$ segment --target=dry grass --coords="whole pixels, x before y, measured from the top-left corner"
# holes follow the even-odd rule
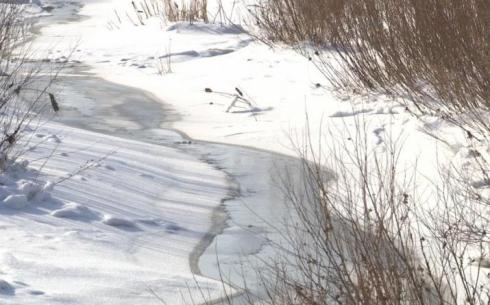
[[[363,126],[358,126],[359,134],[347,136],[353,142],[345,141],[321,159],[305,149],[299,152],[303,158],[308,196],[304,197],[290,185],[286,189],[301,221],[289,231],[293,259],[272,263],[269,272],[277,275],[268,285],[271,298],[266,303],[288,305],[364,304],[430,304],[488,304],[490,292],[486,277],[488,272],[488,214],[489,198],[483,198],[470,182],[479,177],[488,182],[488,162],[482,161],[478,169],[467,174],[451,169],[443,174],[443,184],[430,212],[421,208],[428,203],[418,200],[413,183],[397,165],[399,146],[393,145],[382,155],[369,150],[362,134]],[[257,23],[263,32],[262,38],[272,44],[280,42],[295,46],[315,63],[335,87],[355,91],[368,90],[405,98],[418,112],[435,114],[466,129],[471,139],[475,130],[485,137],[490,131],[488,116],[490,109],[490,1],[481,0],[263,0],[255,12]],[[336,172],[336,182],[325,179],[324,166]]]
[[[107,26],[110,30],[119,29],[121,24],[125,21],[128,21],[136,26],[145,25],[148,19],[155,17],[160,18],[163,23],[184,21],[192,23],[195,22],[209,22],[207,0],[181,0],[177,2],[173,0],[137,0],[131,2],[132,6],[132,13],[127,12],[123,13],[114,10],[115,19],[107,23]]]
[[[490,111],[490,2],[486,0],[332,0],[264,0],[256,9],[257,24],[264,30],[264,38],[270,42],[280,41],[292,44],[307,42],[313,45],[319,56],[315,57],[321,69],[336,87],[380,91],[410,99],[420,112],[429,112],[437,114],[460,125],[466,124],[484,131],[490,131],[490,124],[481,111]],[[337,52],[337,62],[323,56],[326,47]],[[461,113],[469,115],[466,120],[456,115]],[[303,51],[311,53],[309,49],[303,47]]]
[[[163,1],[166,19],[171,22],[186,21],[191,22],[197,22],[199,21],[207,23],[209,22],[208,16],[207,5],[207,0],[182,0],[179,4],[172,0],[161,0]]]

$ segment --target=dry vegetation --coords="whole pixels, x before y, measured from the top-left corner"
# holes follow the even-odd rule
[[[240,300],[228,295],[223,298],[225,304],[300,305],[488,305],[490,301],[488,242],[489,219],[483,211],[490,203],[488,198],[483,198],[465,182],[468,176],[475,176],[475,172],[463,172],[452,169],[441,170],[443,187],[428,201],[423,201],[416,186],[420,181],[416,176],[417,169],[408,169],[397,161],[404,147],[400,140],[387,140],[386,151],[378,150],[369,144],[366,125],[359,119],[356,133],[346,135],[321,155],[314,153],[312,139],[307,135],[305,145],[298,145],[298,154],[302,157],[301,164],[303,183],[298,183],[297,177],[285,176],[281,183],[287,198],[286,207],[292,209],[294,215],[283,224],[271,224],[283,238],[282,242],[274,244],[277,251],[273,258],[262,261],[257,268],[257,279],[261,284],[260,301],[248,290]],[[328,133],[328,137],[338,136],[338,130]]]
[[[172,0],[163,0],[165,8],[165,13],[168,21],[172,22],[181,21],[195,22],[200,21],[208,23],[207,0],[201,0],[181,1],[180,5],[176,2]]]
[[[481,131],[490,131],[489,119],[481,112],[490,110],[490,2],[486,0],[343,0],[264,0],[256,9],[257,24],[264,30],[264,39],[270,42],[281,41],[301,47],[304,43],[313,44],[317,56],[311,55],[331,82],[338,87],[379,91],[407,98],[421,112],[436,113],[459,125],[466,124]],[[326,49],[335,50],[337,62],[328,58]],[[455,117],[464,112],[468,118]],[[302,48],[304,52],[312,53],[309,48]]]
[[[28,26],[25,22],[24,15],[24,6],[6,3],[0,3],[0,127],[1,131],[0,140],[0,169],[4,170],[23,150],[17,145],[24,130],[37,116],[45,107],[50,105],[57,112],[58,104],[53,94],[46,92],[55,76],[44,77],[42,82],[40,76],[43,69],[42,65],[28,60],[29,49],[25,42],[28,32]]]
[[[265,297],[256,304],[285,305],[479,305],[490,304],[490,268],[488,231],[490,224],[488,209],[490,202],[471,181],[479,180],[489,184],[488,164],[477,151],[471,167],[462,168],[457,166],[441,169],[439,177],[433,177],[437,194],[425,202],[418,190],[417,169],[413,168],[408,172],[398,161],[403,144],[386,138],[386,151],[379,151],[369,145],[366,126],[359,119],[356,134],[339,136],[338,130],[325,136],[341,141],[320,155],[314,153],[312,139],[308,136],[298,152],[302,159],[304,183],[299,185],[287,179],[283,180],[284,190],[295,216],[280,233],[287,242],[278,247],[278,254],[259,268]],[[475,133],[487,138],[490,128],[490,1],[483,0],[264,0],[255,9],[256,22],[263,32],[261,38],[270,44],[283,43],[292,45],[311,58],[335,87],[347,90],[380,92],[405,99],[414,112],[435,114],[465,129],[472,141]],[[249,293],[245,303],[252,304],[256,299]],[[233,304],[235,299],[227,297],[228,303]]]
[[[289,224],[288,239],[289,248],[294,250],[282,261],[274,262],[270,269],[275,275],[267,285],[271,298],[265,303],[286,305],[313,304],[319,305],[336,304],[362,305],[457,304],[483,305],[489,303],[488,266],[483,266],[488,240],[485,232],[489,224],[487,217],[478,208],[489,204],[488,200],[475,195],[474,189],[465,184],[460,184],[461,173],[448,170],[440,193],[428,202],[421,201],[417,186],[416,169],[407,170],[397,161],[403,148],[402,143],[394,141],[387,143],[387,151],[378,151],[368,144],[366,129],[363,124],[358,124],[358,132],[320,156],[314,155],[310,147],[299,151],[303,159],[303,174],[307,182],[299,187],[286,183],[286,193],[300,220]],[[334,179],[325,169],[329,168],[335,175]]]
[[[172,0],[142,0],[138,1],[131,1],[136,19],[126,12],[125,16],[120,14],[120,12],[114,11],[118,21],[113,21],[109,23],[110,29],[119,28],[119,24],[123,24],[123,19],[127,18],[132,23],[135,25],[145,25],[146,20],[153,17],[159,17],[164,23],[184,21],[192,23],[195,22],[209,22],[208,7],[207,0],[182,0],[179,2]]]

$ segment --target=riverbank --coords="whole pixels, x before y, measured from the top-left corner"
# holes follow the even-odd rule
[[[77,22],[46,25],[36,43],[40,48],[52,47],[52,53],[38,59],[55,62],[63,59],[63,52],[74,51],[69,64],[82,69],[90,66],[90,71],[68,76],[62,101],[63,108],[60,118],[65,124],[172,148],[199,160],[224,176],[227,186],[226,193],[215,203],[212,229],[191,253],[189,259],[192,271],[197,274],[201,272],[217,279],[217,256],[233,284],[241,280],[242,261],[253,260],[255,254],[267,256],[269,239],[274,238],[272,229],[263,221],[276,222],[282,217],[284,199],[277,187],[277,178],[284,174],[276,169],[296,166],[286,155],[296,157],[295,146],[308,149],[328,161],[329,150],[359,136],[376,152],[383,154],[396,142],[400,146],[399,167],[407,171],[422,169],[414,183],[429,211],[436,200],[440,166],[469,159],[467,152],[471,147],[462,131],[438,118],[428,116],[414,117],[405,99],[380,95],[368,95],[334,91],[308,59],[287,48],[278,48],[274,50],[254,40],[243,31],[226,24],[166,23],[158,18],[145,19],[144,25],[136,25],[125,18],[116,22],[116,11],[121,16],[134,14],[130,1],[81,1],[86,4],[78,13],[84,17]],[[227,110],[233,100],[240,92],[251,105]],[[169,64],[171,69],[162,69],[162,64]]]
[[[256,220],[249,218],[246,223],[235,223],[237,219],[247,214],[249,207],[243,204],[244,198],[252,205],[266,207],[272,202],[280,203],[279,196],[271,196],[271,192],[276,189],[275,181],[269,179],[273,165],[286,166],[284,157],[276,154],[242,147],[233,147],[226,145],[193,140],[179,131],[171,129],[172,125],[180,119],[180,115],[170,107],[149,94],[139,89],[115,84],[98,78],[90,72],[90,68],[79,62],[69,63],[51,90],[56,93],[61,105],[61,110],[54,120],[66,125],[103,134],[154,144],[181,151],[183,155],[191,155],[214,168],[226,177],[228,191],[211,213],[211,226],[189,254],[190,271],[195,275],[209,277],[219,280],[218,266],[208,260],[204,263],[200,262],[202,254],[220,256],[210,245],[216,244],[215,236],[222,234],[233,243],[228,245],[226,251],[232,251],[237,258],[257,254],[267,242],[266,237],[267,231],[264,226],[252,234],[249,229],[254,226]],[[239,266],[226,262],[222,271],[227,273]],[[243,235],[248,236],[249,248],[237,245],[243,242]],[[240,192],[242,180],[247,182],[245,194]],[[279,215],[276,211],[270,210],[266,215]],[[242,205],[242,212],[236,211],[237,205]],[[235,277],[234,281],[237,286],[242,283]],[[66,21],[50,18],[66,25]],[[260,181],[260,184],[250,184],[254,180]],[[71,22],[77,22],[76,18],[70,17]],[[168,295],[160,295],[160,297],[167,299]],[[249,194],[254,194],[252,200]]]

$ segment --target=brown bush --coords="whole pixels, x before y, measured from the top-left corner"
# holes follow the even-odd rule
[[[374,90],[408,98],[416,105],[419,111],[436,113],[460,125],[467,124],[485,131],[490,131],[489,119],[481,113],[490,110],[490,2],[485,0],[275,0],[264,0],[256,9],[257,24],[264,30],[264,39],[271,42],[282,41],[290,44],[309,43],[318,51],[317,59],[319,67],[336,87]],[[327,47],[334,50],[338,56],[333,60],[323,56]],[[460,117],[459,113],[466,113],[466,119]],[[309,48],[302,48],[302,51],[311,53]]]

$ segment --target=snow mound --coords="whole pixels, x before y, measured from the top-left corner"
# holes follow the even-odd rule
[[[18,190],[27,197],[28,200],[30,200],[37,196],[38,194],[42,192],[43,188],[40,184],[33,181],[25,180],[21,180],[17,182],[18,186]]]
[[[65,218],[77,220],[87,220],[95,218],[97,216],[95,212],[88,208],[79,204],[75,203],[67,203],[63,208],[56,210],[51,213],[52,216],[59,218]]]
[[[50,183],[39,179],[39,173],[35,170],[28,168],[29,162],[25,161],[18,162],[8,161],[8,165],[4,172],[0,173],[0,206],[1,206],[13,209],[23,209],[34,203],[39,203],[51,198],[49,193],[52,189],[52,186],[48,187]]]
[[[111,215],[105,215],[103,220],[102,222],[107,225],[110,226],[121,228],[132,229],[136,229],[138,228],[136,224],[132,221],[126,218],[113,216]]]

